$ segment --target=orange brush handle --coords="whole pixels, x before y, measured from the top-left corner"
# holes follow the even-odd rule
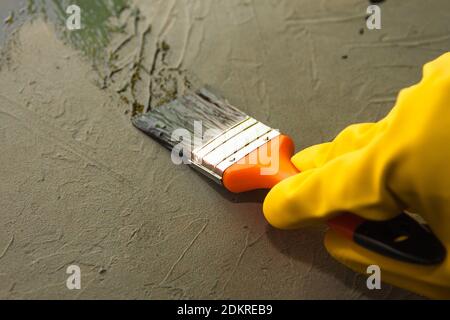
[[[278,183],[283,180],[299,173],[297,169],[290,160],[294,152],[294,142],[287,136],[282,135],[271,140],[249,154],[226,170],[223,175],[223,185],[230,191],[236,193],[259,189],[270,189]],[[271,165],[275,169],[271,171]]]
[[[278,183],[283,180],[299,173],[299,170],[294,166],[290,160],[295,151],[294,144],[291,138],[285,135],[281,135],[271,140],[228,168],[223,175],[223,184],[225,188],[232,192],[237,193],[260,189],[270,189]],[[328,220],[328,225],[336,231],[347,237],[352,238],[355,229],[363,220],[351,214],[345,214]]]

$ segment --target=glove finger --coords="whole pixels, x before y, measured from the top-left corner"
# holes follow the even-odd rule
[[[311,169],[289,178],[277,184],[266,196],[263,207],[265,216],[269,223],[276,227],[286,229],[298,228],[317,222],[321,222],[344,212],[350,212],[371,220],[383,220],[392,218],[402,211],[395,198],[384,184],[389,170],[388,166],[382,165],[375,156],[377,148],[371,148],[375,150],[367,150],[363,149],[343,155],[327,163],[321,167]]]
[[[313,168],[317,168],[322,166],[326,163],[346,153],[355,151],[364,147],[367,145],[384,131],[387,121],[384,119],[376,123],[366,123],[351,125],[346,128],[331,142],[315,145],[305,149],[293,156],[291,160],[296,167],[301,171],[305,171]]]

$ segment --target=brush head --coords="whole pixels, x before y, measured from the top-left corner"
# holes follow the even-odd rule
[[[279,135],[279,132],[250,117],[232,105],[225,99],[205,87],[191,92],[151,111],[133,118],[132,123],[139,129],[157,140],[174,154],[181,156],[189,164],[217,182],[221,182],[223,173],[226,169],[260,146]]]
[[[212,139],[214,132],[221,133],[241,122],[249,116],[231,105],[224,99],[207,88],[202,88],[196,91],[191,92],[168,103],[159,107],[155,108],[147,113],[137,116],[132,119],[133,124],[138,128],[159,141],[171,151],[180,141],[174,139],[173,134],[176,130],[183,129],[193,137],[199,134],[199,130],[208,135],[202,137],[202,140]]]

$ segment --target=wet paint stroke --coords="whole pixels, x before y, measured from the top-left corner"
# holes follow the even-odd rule
[[[131,4],[129,0],[109,0],[101,1],[79,0],[28,0],[26,13],[32,18],[41,17],[55,26],[59,36],[69,45],[77,49],[90,61],[97,76],[96,83],[102,89],[109,89],[120,95],[120,99],[128,106],[124,113],[134,116],[170,101],[180,95],[191,86],[192,80],[188,78],[188,72],[179,64],[172,66],[168,63],[168,54],[171,47],[168,41],[152,35],[152,25],[135,5]],[[81,8],[82,26],[80,30],[68,30],[65,26],[68,15],[65,8],[74,4]]]

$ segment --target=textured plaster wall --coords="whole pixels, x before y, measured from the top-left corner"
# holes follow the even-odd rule
[[[417,298],[412,294],[385,284],[379,292],[366,290],[364,277],[355,274],[331,259],[322,246],[324,228],[320,227],[288,232],[275,230],[267,225],[261,213],[260,193],[235,196],[227,194],[187,167],[172,165],[169,152],[132,127],[124,111],[127,107],[113,90],[100,90],[89,62],[56,37],[53,27],[39,19],[21,27],[3,53],[0,81],[0,298],[344,298]],[[153,26],[153,35],[171,44],[168,60],[193,72],[204,82],[218,88],[234,103],[253,116],[291,135],[299,148],[329,140],[349,123],[378,120],[392,107],[398,90],[419,80],[422,64],[450,49],[450,2],[445,0],[425,1],[387,1],[382,4],[382,31],[365,30],[365,11],[369,1],[344,0],[340,1],[261,0],[245,1],[141,1],[135,2]],[[66,267],[71,264],[80,265],[82,274],[82,290],[69,291],[65,285]]]

